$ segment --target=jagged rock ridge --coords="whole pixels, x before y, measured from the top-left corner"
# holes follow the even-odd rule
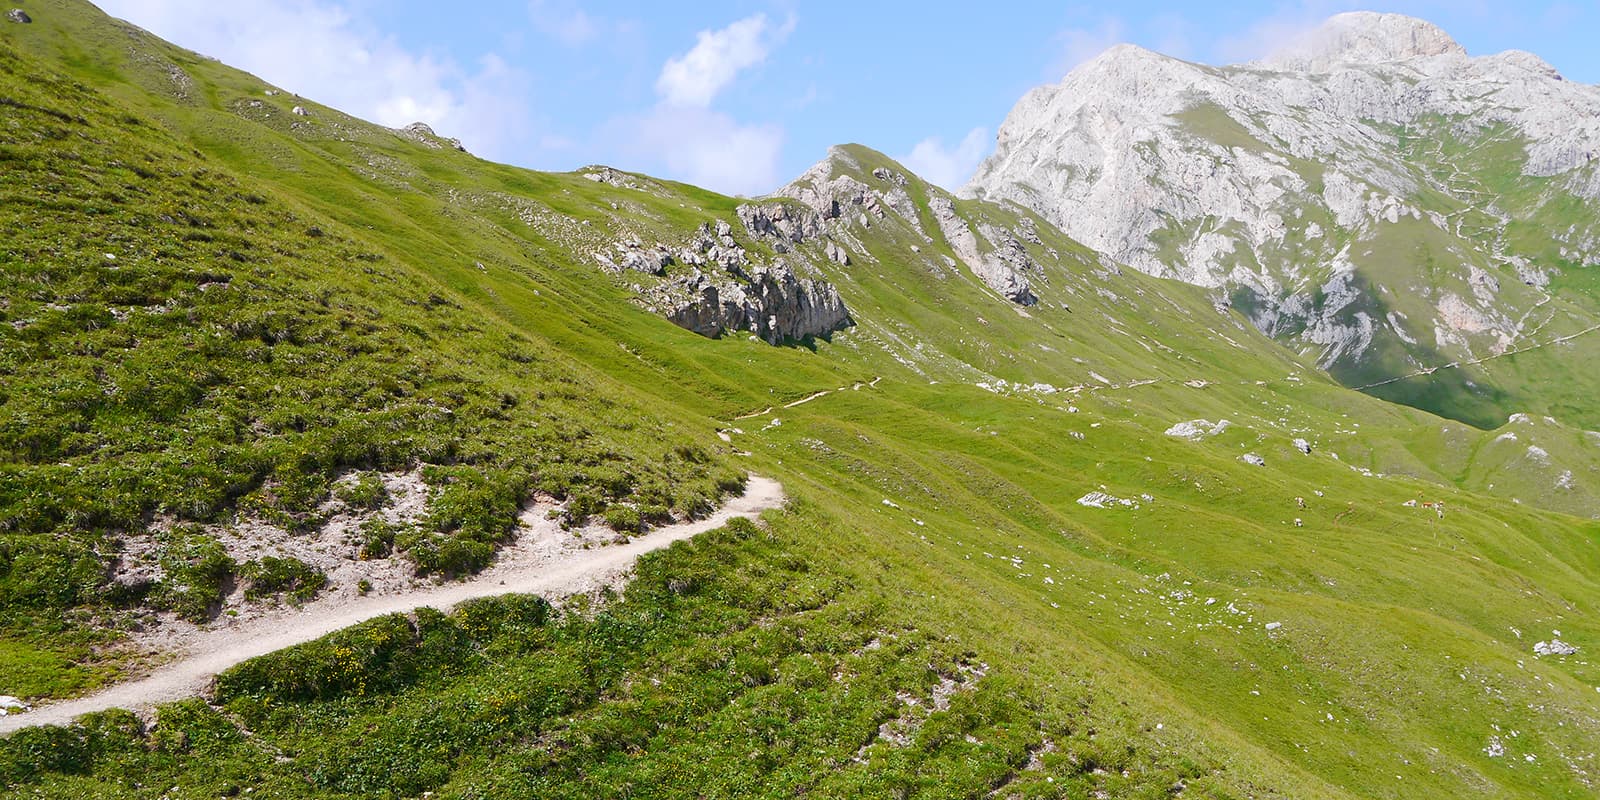
[[[801,221],[790,220],[785,227],[772,226],[781,235],[796,229],[802,235],[812,237],[824,234],[848,240],[851,224],[865,228],[874,220],[885,220],[891,211],[926,242],[932,242],[908,188],[911,179],[899,171],[877,166],[868,174],[844,148],[832,148],[828,157],[773,195],[800,201],[810,211]],[[1038,302],[1027,275],[1040,271],[1016,233],[994,225],[971,221],[958,212],[952,199],[932,187],[926,187],[930,194],[927,201],[940,235],[970,272],[985,285],[1009,301],[1026,306]],[[834,243],[829,257],[837,263],[849,262],[845,245]],[[851,174],[869,175],[878,185],[873,187]],[[747,226],[756,224],[756,220],[747,220]]]

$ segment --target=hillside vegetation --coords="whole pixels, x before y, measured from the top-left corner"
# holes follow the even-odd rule
[[[1197,288],[1118,267],[1021,209],[953,198],[870,149],[847,145],[768,203],[805,215],[804,189],[851,181],[906,201],[880,215],[852,207],[805,241],[780,240],[741,224],[738,199],[621,172],[615,182],[515,169],[350,118],[108,19],[83,2],[29,3],[34,22],[0,36],[0,453],[0,691],[39,700],[71,696],[142,668],[127,646],[144,627],[246,607],[246,584],[270,573],[288,594],[315,581],[263,556],[244,564],[220,545],[233,528],[266,523],[286,541],[314,535],[340,509],[392,505],[383,482],[412,473],[426,486],[427,505],[368,554],[442,581],[488,564],[533,496],[567,497],[566,513],[627,529],[705,512],[752,471],[783,481],[789,505],[644,558],[625,590],[602,597],[480,600],[451,613],[385,617],[233,668],[209,696],[162,707],[152,728],[120,711],[0,739],[0,787],[26,797],[478,797],[879,796],[902,797],[1592,797],[1600,732],[1596,436],[1532,416],[1488,432],[1346,389]],[[690,266],[611,273],[593,256],[626,239],[678,248],[721,220],[753,262],[785,262],[838,290],[855,324],[830,335],[772,345],[738,331],[706,339],[646,307]],[[1032,305],[1009,302],[971,268],[1008,239],[1024,252]],[[163,568],[141,584],[121,579],[135,549]],[[972,253],[949,233],[952,215],[981,234]],[[1534,643],[1559,637],[1576,655],[1535,656]]]

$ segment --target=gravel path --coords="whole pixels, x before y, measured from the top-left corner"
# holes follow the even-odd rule
[[[251,658],[309,641],[369,619],[426,606],[444,611],[465,600],[511,593],[564,596],[594,590],[617,581],[629,571],[638,556],[722,526],[735,517],[754,518],[762,512],[780,507],[785,499],[781,485],[773,480],[751,475],[744,494],[730,501],[708,519],[665,526],[621,544],[566,553],[557,561],[519,558],[514,548],[495,565],[472,579],[393,596],[348,598],[331,604],[317,603],[301,612],[253,620],[236,628],[196,631],[179,651],[181,655],[144,678],[113,686],[83,698],[41,706],[29,712],[0,717],[0,735],[36,725],[63,725],[83,714],[117,708],[141,709],[199,694],[214,675]]]

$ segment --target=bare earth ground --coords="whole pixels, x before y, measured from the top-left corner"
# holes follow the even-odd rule
[[[528,593],[561,597],[594,591],[622,580],[638,556],[719,527],[736,517],[754,518],[762,512],[780,507],[785,499],[781,485],[773,480],[751,475],[744,494],[730,501],[707,519],[664,526],[639,537],[598,547],[573,546],[602,533],[592,530],[578,537],[545,517],[543,505],[533,505],[523,517],[523,528],[516,541],[502,549],[496,565],[466,581],[365,596],[350,591],[333,591],[298,609],[283,607],[245,618],[221,618],[210,627],[164,627],[159,636],[175,657],[144,678],[116,685],[79,699],[42,706],[25,713],[0,717],[0,734],[34,726],[65,724],[82,714],[118,708],[141,709],[199,694],[213,676],[245,660],[313,639],[372,618],[422,607],[446,610],[466,600],[511,593]]]

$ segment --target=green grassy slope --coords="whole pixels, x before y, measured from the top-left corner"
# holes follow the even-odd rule
[[[56,320],[0,329],[7,365],[4,412],[13,438],[74,412],[84,452],[7,451],[7,479],[49,502],[7,500],[5,509],[65,509],[31,529],[11,522],[0,572],[7,586],[81,587],[71,598],[7,595],[6,659],[82,660],[101,633],[76,622],[37,636],[41,607],[114,620],[118,606],[99,595],[97,541],[128,534],[177,493],[165,484],[127,483],[128,510],[87,521],[69,513],[86,505],[44,481],[55,463],[186,477],[199,474],[183,444],[205,418],[229,421],[228,447],[252,459],[206,513],[285,502],[273,488],[292,466],[314,499],[343,468],[421,461],[477,471],[486,485],[454,507],[483,508],[559,477],[602,503],[705,500],[733,468],[776,476],[794,499],[786,510],[647,558],[621,598],[553,613],[526,599],[478,603],[447,618],[383,619],[231,670],[212,699],[165,707],[153,732],[117,712],[65,729],[26,730],[0,743],[0,785],[20,796],[207,797],[254,789],[272,796],[988,796],[1579,797],[1592,795],[1600,674],[1588,658],[1600,644],[1600,524],[1536,507],[1592,512],[1582,486],[1551,500],[1500,485],[1513,470],[1484,433],[1343,389],[1192,289],[1110,266],[1035,218],[1038,304],[1020,313],[958,265],[926,209],[935,188],[908,180],[921,226],[894,213],[851,226],[852,264],[822,266],[859,324],[828,339],[775,348],[740,336],[703,340],[632,304],[628,287],[598,271],[588,253],[624,235],[679,242],[704,220],[732,219],[736,200],[669,183],[646,192],[494,165],[373,128],[111,23],[80,3],[51,3],[0,41],[1,96],[75,119],[6,106],[6,320]],[[92,393],[37,381],[78,341],[84,383],[130,359],[101,340],[129,324],[173,352],[156,363],[208,367],[223,375],[166,406],[147,400],[56,409]],[[1535,421],[1514,430],[1584,477],[1595,461],[1582,432]],[[192,307],[194,323],[81,319],[90,305]],[[866,148],[845,147],[828,169],[873,185],[872,169],[905,170]],[[264,317],[272,343],[247,326],[190,358],[185,335]],[[454,413],[400,417],[401,440],[364,433],[403,401]],[[1021,211],[958,201],[967,220],[1021,228]],[[211,221],[210,240],[187,241],[188,224],[156,222],[165,203]],[[1226,431],[1195,442],[1164,435],[1174,422],[1229,419]],[[61,181],[56,208],[12,201],[41,180]],[[155,284],[136,302],[108,297],[125,271]],[[220,260],[241,302],[197,288]],[[1557,630],[1579,655],[1535,658],[1530,647]],[[87,674],[28,694],[72,694],[97,679]],[[1077,499],[1099,490],[1136,504],[1094,509]],[[277,318],[300,321],[300,341],[270,333]],[[345,428],[364,449],[351,455],[327,442]],[[151,156],[153,179],[116,168]],[[742,244],[765,259],[772,245],[737,231]],[[43,545],[78,541],[65,557]]]

